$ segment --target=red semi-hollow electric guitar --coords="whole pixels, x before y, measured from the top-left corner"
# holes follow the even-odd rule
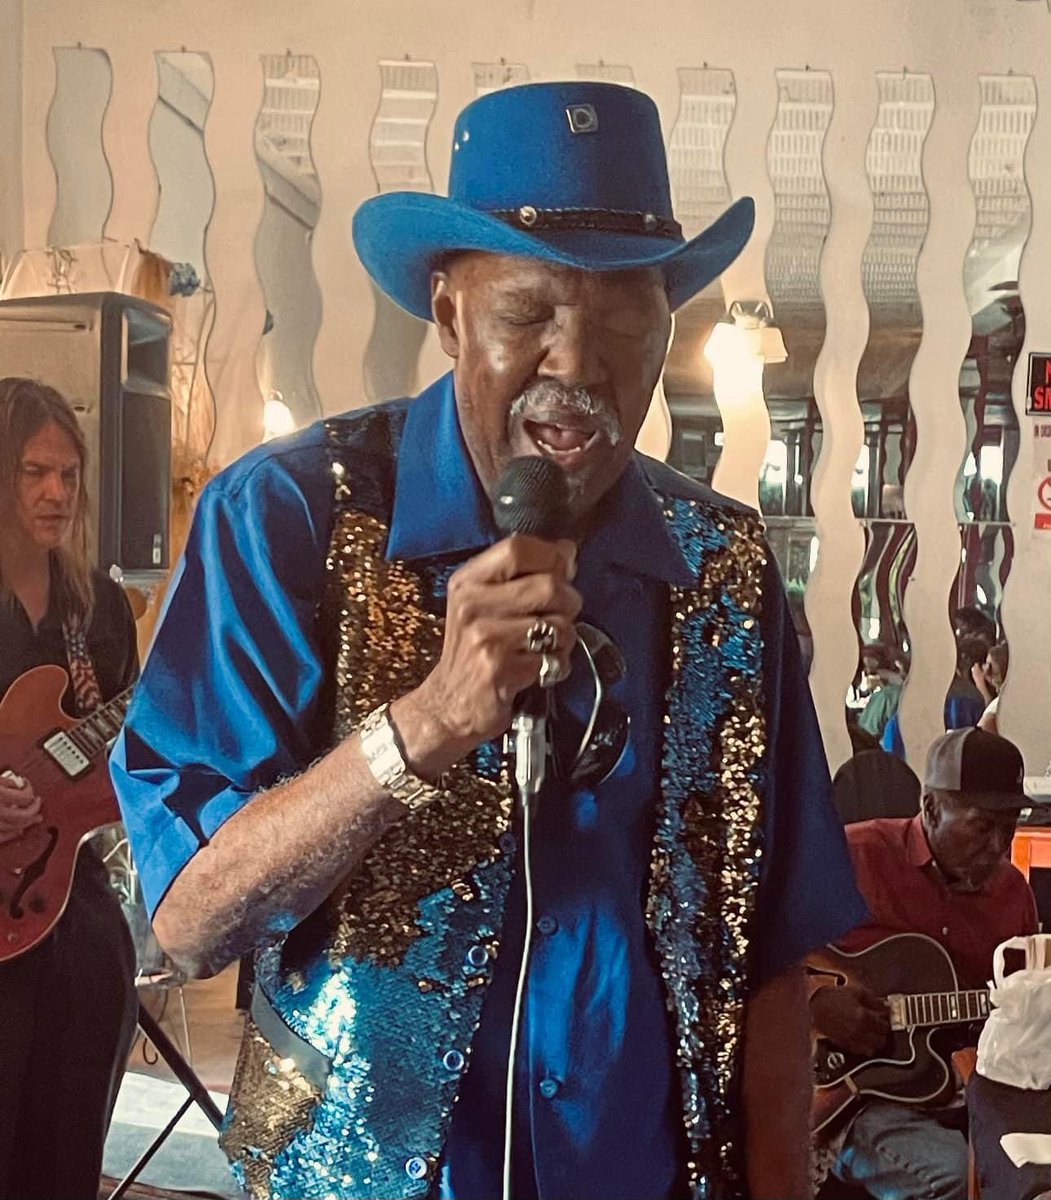
[[[130,687],[82,721],[71,718],[61,709],[61,700],[70,682],[65,669],[47,664],[24,673],[13,683],[0,702],[0,771],[7,769],[29,780],[42,802],[42,821],[12,840],[0,844],[0,963],[24,953],[44,939],[64,912],[70,893],[77,854],[81,845],[95,829],[120,819],[105,753],[121,726],[132,693]]]

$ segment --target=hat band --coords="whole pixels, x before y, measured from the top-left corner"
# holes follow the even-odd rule
[[[488,214],[508,224],[534,232],[575,231],[589,230],[612,233],[643,235],[678,241],[684,240],[681,225],[673,219],[659,217],[655,213],[589,208],[537,208],[528,204],[514,209],[488,210]]]

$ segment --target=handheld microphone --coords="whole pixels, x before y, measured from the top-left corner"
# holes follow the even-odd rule
[[[545,777],[548,743],[549,692],[536,684],[517,696],[510,733],[514,748],[516,785],[522,808],[522,863],[526,901],[525,936],[513,1007],[505,1095],[505,1119],[502,1200],[511,1200],[512,1152],[515,1100],[515,1059],[526,979],[530,960],[533,922],[533,897],[531,851],[532,799],[539,793]],[[568,535],[571,528],[568,481],[563,471],[551,459],[529,456],[512,459],[491,493],[495,525],[503,536],[521,533],[552,541]]]
[[[553,541],[568,535],[572,524],[569,502],[569,487],[564,471],[550,459],[536,456],[525,456],[512,459],[492,490],[491,499],[496,527],[504,537],[519,533]],[[515,758],[515,776],[520,799],[525,806],[539,792],[545,778],[548,743],[547,727],[549,706],[549,693],[535,684],[517,697],[511,729]]]

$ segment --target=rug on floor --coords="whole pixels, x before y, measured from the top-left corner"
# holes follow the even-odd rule
[[[146,1189],[128,1194],[143,1197],[166,1197],[172,1195],[202,1194],[226,1200],[243,1200],[244,1194],[237,1187],[230,1173],[225,1156],[219,1148],[214,1127],[194,1104],[182,1118],[141,1174],[138,1181]],[[124,1077],[104,1153],[103,1173],[114,1181],[121,1179],[185,1101],[187,1093],[179,1084],[128,1071]],[[226,1096],[212,1092],[219,1109],[225,1109]]]

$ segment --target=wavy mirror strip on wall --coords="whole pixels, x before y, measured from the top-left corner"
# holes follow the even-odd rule
[[[931,76],[904,72],[877,75],[878,109],[866,150],[866,168],[873,201],[873,226],[862,257],[862,282],[870,319],[868,341],[858,369],[857,392],[864,423],[864,444],[853,475],[852,506],[866,533],[865,557],[854,590],[854,609],[861,648],[859,667],[849,703],[862,733],[890,741],[895,737],[897,708],[910,657],[910,641],[903,615],[904,593],[916,561],[916,535],[904,506],[904,481],[915,449],[915,424],[909,397],[909,374],[922,336],[923,318],[916,283],[916,267],[929,224],[929,200],[922,172],[922,148],[934,116],[935,100]]]
[[[631,87],[635,86],[634,69],[628,64],[608,64],[600,60],[596,63],[578,63],[576,69],[578,80],[601,81],[620,84]]]
[[[215,185],[205,146],[205,126],[213,98],[215,73],[209,56],[200,52],[156,52],[157,98],[149,122],[149,148],[158,186],[158,203],[149,237],[149,248],[173,264],[168,286],[172,296],[173,331],[171,352],[174,467],[176,478],[191,475],[195,464],[204,462],[215,425],[214,401],[204,365],[206,343],[214,320],[215,299],[205,254],[205,237],[215,204]]]
[[[680,107],[669,137],[668,158],[675,213],[689,239],[709,225],[731,204],[731,194],[725,167],[725,148],[736,109],[737,95],[732,71],[707,67],[678,68]],[[715,400],[712,371],[702,352],[714,324],[726,314],[721,282],[717,279],[676,313],[674,334],[663,377],[673,424],[670,460],[677,468],[706,484],[711,484],[723,441],[723,423]]]
[[[496,62],[471,63],[476,97],[488,94],[506,87],[529,82],[530,74],[527,65],[523,63],[508,63],[502,59]]]
[[[817,560],[818,547],[810,490],[814,468],[821,449],[822,423],[814,395],[814,369],[825,339],[826,315],[820,284],[820,262],[831,219],[830,197],[821,160],[824,142],[833,111],[834,94],[831,74],[825,71],[783,70],[777,71],[778,104],[767,147],[767,166],[775,201],[775,218],[765,257],[765,283],[789,355],[785,362],[765,365],[763,386],[771,421],[771,439],[762,467],[759,488],[760,507],[767,521],[770,542],[784,577],[795,624],[808,662],[813,645],[804,607],[805,588]]]
[[[1025,316],[1018,289],[1018,269],[1031,224],[1031,203],[1024,173],[1025,152],[1036,114],[1036,86],[1032,77],[983,76],[979,80],[981,107],[968,158],[968,174],[976,205],[975,231],[964,265],[964,286],[972,318],[972,338],[960,371],[959,394],[966,421],[967,453],[956,480],[955,499],[961,546],[960,566],[949,602],[958,648],[957,672],[947,697],[947,712],[954,723],[974,723],[1002,684],[1007,669],[1007,648],[1000,638],[1000,605],[1015,550],[1006,499],[1008,482],[1019,451],[1019,427],[1012,400],[1012,375],[1025,338]],[[979,669],[973,679],[968,672],[975,664]]]
[[[311,129],[319,102],[321,82],[317,60],[311,55],[263,55],[264,95],[255,130],[255,151],[264,186],[264,208],[255,243],[255,262],[267,310],[257,358],[257,370],[270,432],[304,425],[320,415],[321,409],[312,374],[312,355],[322,316],[321,297],[312,262],[313,236],[320,216],[321,190],[311,151]]]
[[[54,247],[68,247],[100,241],[111,206],[113,195],[112,176],[103,146],[102,127],[112,90],[112,70],[109,57],[104,50],[78,46],[54,48],[55,89],[46,125],[47,146],[56,177],[56,201],[48,231],[48,245]]]
[[[369,137],[369,157],[378,192],[412,191],[433,192],[433,181],[426,158],[427,134],[437,104],[438,76],[434,62],[407,60],[380,60],[380,99]],[[366,396],[371,403],[411,394],[415,384],[417,362],[429,324],[404,311],[372,284],[376,317],[364,355],[363,367]]]

